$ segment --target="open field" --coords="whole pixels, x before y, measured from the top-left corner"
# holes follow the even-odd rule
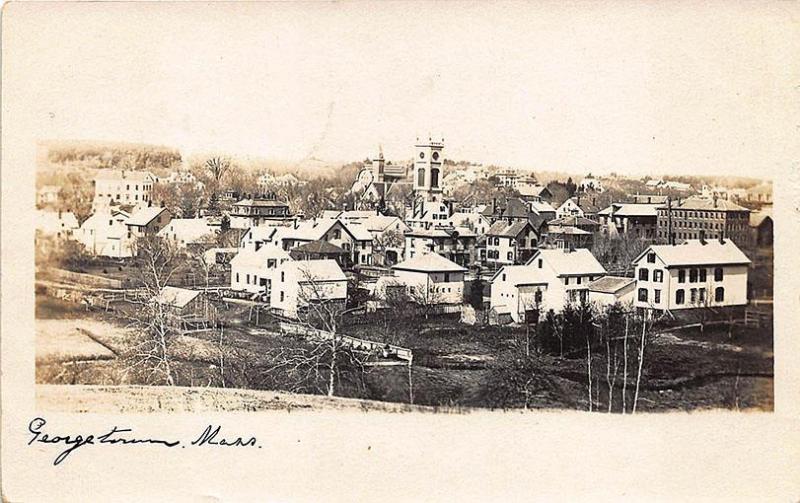
[[[420,321],[412,323],[347,327],[346,334],[402,345],[414,350],[414,364],[410,371],[407,366],[369,367],[358,385],[343,381],[336,394],[353,399],[394,403],[389,409],[408,403],[412,393],[414,405],[455,409],[521,407],[521,402],[496,400],[496,373],[510,354],[518,354],[524,330],[519,327],[475,327]],[[698,327],[655,334],[646,348],[638,411],[698,410],[714,408],[768,410],[773,409],[773,360],[771,331],[736,326],[730,339],[726,327],[709,326],[702,334]],[[160,410],[152,405],[153,395],[134,385],[143,384],[126,372],[124,362],[114,355],[125,352],[130,336],[118,312],[86,312],[81,306],[37,295],[37,383],[46,384],[121,385],[125,388],[78,392],[68,406],[76,410],[95,410],[94,396],[101,395],[97,407],[138,407],[142,410]],[[224,328],[225,341],[249,367],[247,378],[236,385],[250,390],[226,391],[226,395],[239,397],[232,401],[202,392],[180,391],[175,404],[161,397],[159,407],[206,407],[216,410],[264,410],[277,408],[315,406],[325,403],[298,397],[295,403],[286,397],[299,396],[269,390],[261,376],[275,349],[300,347],[304,341],[299,336],[289,336],[270,330],[242,324]],[[588,410],[586,356],[555,357],[533,351],[529,361],[535,380],[530,389],[529,408],[538,409],[562,408]],[[186,377],[177,384],[185,386],[217,386],[217,343],[210,334],[200,332],[180,337],[174,348],[177,365]],[[592,361],[597,381],[604,378],[605,360],[596,354]],[[124,403],[129,389],[144,397],[139,405]],[[599,408],[606,409],[604,391],[598,388]],[[59,359],[47,358],[59,350],[66,356]],[[635,379],[628,379],[628,392],[632,393]]]

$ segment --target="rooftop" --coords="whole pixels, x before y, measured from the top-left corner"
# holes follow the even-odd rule
[[[466,269],[442,256],[435,253],[426,253],[415,256],[392,267],[392,269],[399,270],[417,271],[424,272],[466,272]]]
[[[183,308],[196,298],[201,292],[199,291],[170,286],[166,286],[161,289],[161,291],[151,299],[157,303],[173,307]]]
[[[559,276],[564,275],[595,274],[605,274],[606,271],[589,250],[585,249],[570,250],[566,249],[540,249],[529,260],[526,264],[535,264],[537,259],[541,258],[554,269]]]
[[[634,278],[614,276],[605,276],[588,284],[588,290],[603,293],[615,293],[624,288],[636,282]]]
[[[654,252],[664,263],[668,267],[688,265],[745,265],[750,263],[749,259],[731,240],[727,239],[722,243],[718,240],[705,240],[705,244],[700,240],[687,240],[681,244],[671,245],[652,245],[636,258],[633,262],[638,262],[650,251]]]
[[[127,225],[132,226],[146,226],[156,218],[163,212],[168,212],[167,208],[155,206],[147,206],[132,214],[126,222]]]
[[[672,206],[672,209],[691,210],[731,211],[751,211],[729,200],[719,198],[715,200],[711,198],[691,197],[682,201],[678,204]]]

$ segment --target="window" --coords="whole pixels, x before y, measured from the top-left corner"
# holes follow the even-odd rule
[[[544,260],[540,259],[538,261],[538,268],[543,268],[543,261]]]
[[[646,281],[649,279],[649,270],[647,269],[641,268],[643,269],[639,269],[639,280]]]
[[[504,272],[501,277],[502,282],[503,281],[506,281],[506,275]]]
[[[680,283],[684,283],[685,281],[685,270],[682,269],[678,271],[678,282]]]
[[[434,167],[431,171],[431,187],[436,188],[439,186],[439,170],[435,168]]]
[[[696,304],[697,302],[697,289],[693,288],[690,291],[690,303],[692,304]]]
[[[425,169],[423,168],[419,168],[418,170],[418,174],[417,185],[420,186],[424,186],[425,176]]]
[[[507,256],[507,260],[512,261],[513,261],[513,252],[508,252]]]
[[[723,273],[723,269],[718,267],[719,268],[715,268],[714,273],[714,280],[717,281],[722,281],[724,276]]]
[[[653,273],[653,281],[656,282],[662,282],[663,280],[663,271],[661,270],[654,270]]]
[[[235,276],[236,278],[236,279],[237,284],[240,280],[239,273],[237,272]]]
[[[281,291],[280,294],[280,301],[283,302],[285,298],[285,295],[283,291]]]
[[[703,268],[699,270],[699,281],[701,282],[705,282],[707,278],[707,272],[705,268]]]
[[[659,289],[655,289],[654,292],[654,303],[657,304],[661,302],[661,290]]]
[[[651,252],[647,254],[647,262],[650,263],[655,263],[655,260],[656,256],[654,252]]]
[[[693,268],[689,270],[689,282],[692,283],[696,283],[698,278],[698,270]]]
[[[676,290],[676,298],[675,300],[676,304],[680,305],[684,304],[685,298],[685,293],[683,289],[678,289],[680,290]]]
[[[446,272],[444,274],[444,282],[449,282],[450,280],[450,274]],[[505,278],[506,277],[502,278],[505,279]]]
[[[564,279],[564,283],[565,285],[569,285],[569,277],[565,277]]]
[[[647,302],[648,300],[648,293],[647,289],[641,287],[638,291],[638,300],[641,302]]]
[[[715,290],[715,302],[723,302],[724,300],[724,288],[722,287],[717,287]]]
[[[535,293],[534,294],[534,302],[538,304],[542,302],[542,291],[538,289],[537,289]]]
[[[284,282],[285,280],[285,273],[283,270],[281,273],[281,282]]]
[[[575,279],[577,279],[577,283],[579,286],[582,282],[582,277],[579,276]]]
[[[250,284],[250,274],[247,274],[246,277],[246,283],[249,284]]]
[[[699,288],[698,291],[699,298],[699,302],[702,304],[704,304],[706,300],[706,289],[704,288]]]
[[[340,239],[341,237],[341,232],[339,229],[335,229],[333,233],[333,239]]]

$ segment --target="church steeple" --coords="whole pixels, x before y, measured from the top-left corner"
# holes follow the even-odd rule
[[[444,140],[438,141],[433,140],[429,137],[428,141],[420,141],[418,137],[415,147],[414,170],[414,190],[417,197],[427,201],[441,201],[442,193],[441,180],[442,176],[443,156]]]
[[[377,158],[372,160],[372,168],[375,181],[379,183],[384,183],[384,167],[385,163],[382,145],[379,144],[379,153]]]

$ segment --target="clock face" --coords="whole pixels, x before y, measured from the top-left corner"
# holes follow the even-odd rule
[[[439,158],[439,154],[438,152],[434,152],[432,155],[433,160],[438,160]]]
[[[424,152],[420,152],[419,157],[421,158],[419,159],[423,159],[425,158],[425,154]]]

